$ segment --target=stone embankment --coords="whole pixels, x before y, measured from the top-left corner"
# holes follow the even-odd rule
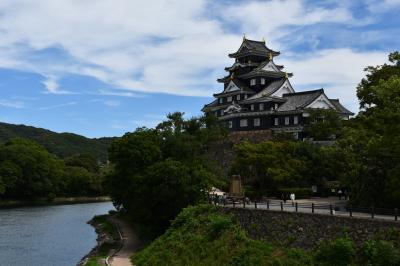
[[[304,248],[313,248],[319,245],[323,240],[332,240],[340,237],[347,236],[352,239],[357,246],[361,246],[367,239],[383,239],[400,241],[400,222],[361,218],[336,216],[320,214],[315,214],[288,212],[254,209],[232,208],[221,208],[221,212],[232,215],[251,238],[256,239],[272,241],[286,246]]]

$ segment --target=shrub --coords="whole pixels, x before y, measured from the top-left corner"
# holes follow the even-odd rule
[[[369,241],[365,243],[361,251],[362,264],[366,265],[383,266],[400,265],[400,250],[394,247],[393,243],[386,241],[380,240],[382,241]]]
[[[315,254],[315,261],[317,265],[332,266],[345,266],[350,264],[353,260],[355,253],[352,241],[347,238],[339,238],[331,242],[324,242],[317,250]]]

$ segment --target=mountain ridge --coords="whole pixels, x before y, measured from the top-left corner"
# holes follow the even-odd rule
[[[66,158],[75,154],[91,154],[99,161],[103,163],[107,162],[107,150],[112,141],[119,137],[87,138],[87,137],[73,133],[66,132],[58,133],[47,129],[31,126],[20,124],[20,125],[0,122],[0,143],[5,143],[14,138],[24,138],[32,140],[43,146],[50,152],[62,158]]]

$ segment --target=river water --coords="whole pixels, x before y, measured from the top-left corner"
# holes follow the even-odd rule
[[[104,202],[100,203],[95,203],[51,206],[39,207],[29,207],[0,210],[0,266],[75,266],[96,244],[96,234],[93,227],[86,223],[95,215],[104,214],[114,208],[110,202]]]

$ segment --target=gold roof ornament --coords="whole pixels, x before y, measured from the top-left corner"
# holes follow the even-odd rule
[[[272,52],[270,52],[269,55],[269,60],[272,60],[273,58]]]
[[[288,79],[289,77],[289,76],[287,72],[285,72],[285,78]]]
[[[247,40],[246,39],[246,36],[247,35],[243,34],[243,41]]]
[[[264,37],[263,36],[262,41],[265,43],[266,42]]]

